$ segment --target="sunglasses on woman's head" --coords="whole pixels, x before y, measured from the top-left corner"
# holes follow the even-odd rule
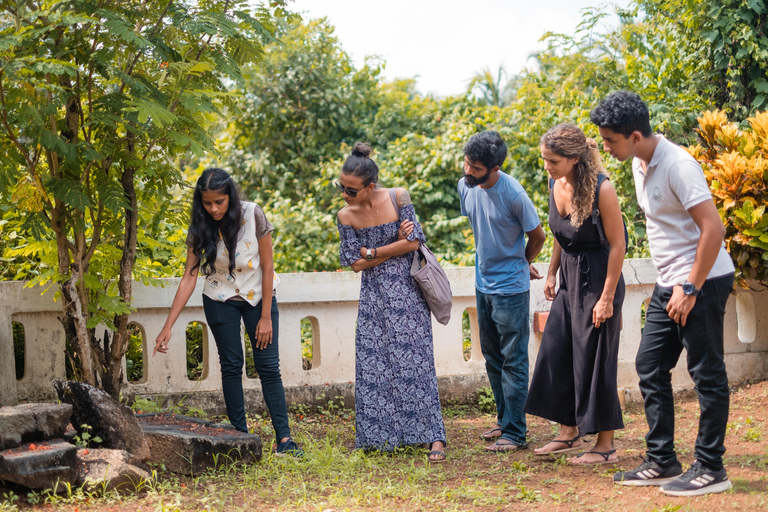
[[[357,189],[357,190],[344,187],[340,182],[341,181],[337,180],[334,183],[337,189],[340,193],[345,193],[351,197],[356,197],[356,196],[360,190],[361,189]]]

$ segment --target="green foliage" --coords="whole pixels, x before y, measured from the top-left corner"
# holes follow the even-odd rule
[[[93,436],[90,432],[92,431],[92,427],[84,423],[81,427],[81,432],[79,435],[75,435],[73,439],[76,446],[87,448],[97,445],[104,441],[98,436]]]
[[[698,65],[705,71],[705,82],[701,84],[706,95],[713,100],[716,108],[726,110],[736,121],[741,121],[761,110],[768,108],[768,35],[765,30],[768,17],[768,6],[763,1],[745,0],[704,0],[696,2],[677,0],[638,0],[638,4],[647,12],[649,25],[660,25],[668,28],[678,42],[680,53],[702,56]]]
[[[228,88],[228,83],[244,83],[240,68],[261,58],[265,43],[275,42],[272,15],[263,6],[252,10],[246,1],[180,2],[107,1],[96,4],[86,0],[4,3],[0,11],[0,183],[0,198],[16,207],[2,207],[2,232],[13,235],[3,239],[3,275],[37,284],[59,284],[63,299],[65,328],[77,354],[82,377],[91,384],[99,380],[112,395],[118,394],[121,378],[120,361],[128,347],[127,319],[131,309],[131,279],[153,284],[167,262],[177,259],[183,249],[179,224],[186,212],[173,197],[185,183],[175,161],[183,155],[201,155],[214,149],[209,120],[237,111],[236,96]],[[98,338],[94,330],[98,324],[115,333],[110,342]],[[276,9],[284,9],[284,0],[271,2]],[[104,353],[103,346],[111,346],[111,353]]]
[[[489,386],[484,386],[479,388],[477,392],[478,408],[481,412],[491,414],[495,414],[497,410],[495,399],[492,390]]]
[[[137,398],[134,402],[131,407],[134,412],[141,413],[160,413],[166,410],[158,401],[146,398]]]
[[[538,502],[543,501],[541,494],[541,491],[533,489],[529,489],[522,485],[517,485],[518,492],[515,496],[515,499],[528,503]]]
[[[141,380],[143,376],[144,348],[143,338],[141,329],[137,325],[133,324],[129,326],[130,340],[125,356],[126,362],[126,377],[129,382],[137,382]]]
[[[325,416],[344,419],[349,419],[354,412],[346,407],[344,397],[339,395],[337,395],[331,398],[327,397],[325,393],[322,393],[315,398],[325,403],[317,406],[317,411],[320,415]]]
[[[712,191],[714,201],[726,228],[726,247],[736,266],[737,271],[736,280],[743,287],[748,287],[746,279],[756,279],[768,285],[768,213],[764,210],[768,200],[768,112],[759,113],[754,117],[746,119],[752,129],[742,130],[734,123],[729,123],[724,111],[707,111],[699,119],[701,144],[689,149],[694,157],[701,162]]]
[[[507,105],[514,99],[515,91],[515,79],[508,80],[506,71],[503,66],[499,66],[495,76],[489,68],[485,68],[471,79],[468,87],[468,91],[476,94],[485,105],[492,106],[503,107]]]
[[[24,377],[25,367],[26,343],[24,328],[23,324],[16,322],[12,322],[14,356],[16,379],[18,380]]]
[[[275,191],[290,199],[303,198],[305,190],[300,184],[311,182],[316,176],[316,166],[325,159],[336,155],[340,142],[353,142],[365,137],[362,127],[373,124],[373,113],[369,107],[370,92],[376,90],[376,78],[381,69],[373,61],[357,71],[352,66],[348,56],[341,48],[327,20],[314,20],[307,23],[280,26],[281,44],[270,44],[265,51],[265,58],[258,68],[251,68],[241,87],[245,98],[243,115],[237,118],[231,125],[233,149],[227,163],[237,174],[245,190],[260,190],[263,198]]]
[[[202,379],[204,370],[204,345],[203,326],[197,322],[190,322],[186,328],[186,357],[187,377],[189,380],[196,381]]]

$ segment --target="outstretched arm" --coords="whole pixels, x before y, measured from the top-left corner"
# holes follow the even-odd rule
[[[152,354],[153,358],[156,352],[167,353],[168,345],[171,335],[172,328],[188,301],[195,289],[199,267],[195,267],[198,261],[192,250],[188,247],[187,256],[184,274],[180,282],[171,307],[169,314],[161,331],[157,337],[155,346]]]

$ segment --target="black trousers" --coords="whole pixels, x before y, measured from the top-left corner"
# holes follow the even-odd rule
[[[702,290],[688,316],[684,327],[674,322],[668,315],[665,309],[672,295],[673,288],[656,286],[646,314],[646,321],[636,361],[649,429],[646,439],[648,458],[662,465],[668,465],[677,461],[674,445],[674,406],[670,372],[676,365],[684,347],[687,351],[687,365],[698,395],[700,406],[699,430],[695,448],[695,458],[709,469],[717,470],[722,467],[722,456],[725,452],[724,441],[729,410],[729,387],[724,360],[723,323],[726,304],[733,285],[733,274],[706,280]]]
[[[286,400],[280,370],[278,341],[279,321],[279,313],[276,298],[271,298],[270,310],[273,332],[273,340],[265,349],[256,348],[255,332],[262,313],[263,301],[254,306],[245,301],[231,300],[224,302],[214,300],[204,295],[203,302],[206,319],[216,342],[221,369],[222,385],[227,414],[232,424],[241,432],[248,432],[246,417],[242,377],[244,361],[241,333],[241,321],[252,344],[254,364],[261,383],[263,397],[271,416],[277,442],[286,437],[290,437],[290,432]]]

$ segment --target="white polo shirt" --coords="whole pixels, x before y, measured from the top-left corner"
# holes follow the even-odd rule
[[[704,201],[711,201],[711,193],[700,164],[684,149],[661,136],[646,172],[642,167],[642,161],[638,158],[633,159],[632,168],[638,202],[646,217],[646,228],[652,260],[658,272],[657,284],[668,287],[684,283],[689,275],[695,258],[700,232],[687,210]],[[722,243],[717,259],[709,273],[707,279],[734,273],[734,264]]]

